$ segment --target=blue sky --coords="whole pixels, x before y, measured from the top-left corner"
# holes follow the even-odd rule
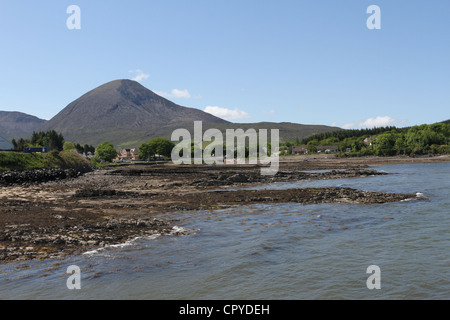
[[[125,78],[138,80],[141,84],[181,105],[208,111],[235,122],[257,122],[266,121],[334,125],[347,128],[388,125],[406,126],[450,119],[450,1],[360,0],[282,0],[276,1],[254,0],[196,0],[60,1],[0,0],[0,110],[19,111],[49,119],[81,95],[108,81]],[[381,30],[369,30],[365,24],[370,15],[366,11],[371,4],[381,8]],[[66,22],[70,15],[66,11],[71,4],[81,8],[81,30],[68,30]]]

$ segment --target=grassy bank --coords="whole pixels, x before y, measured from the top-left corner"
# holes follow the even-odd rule
[[[37,153],[31,154],[8,152],[0,153],[0,171],[21,170],[27,170],[47,168],[60,168],[64,169],[86,167],[90,165],[90,163],[80,155],[73,151],[53,151],[49,153]]]

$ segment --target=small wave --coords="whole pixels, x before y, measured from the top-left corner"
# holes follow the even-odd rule
[[[413,201],[415,200],[422,199],[426,198],[424,194],[419,192],[418,193],[417,191],[416,196],[415,198],[408,198],[400,201],[403,202]]]
[[[103,248],[98,248],[100,249],[97,249],[89,251],[83,253],[83,255],[93,255],[99,253],[101,251],[103,251]]]
[[[129,240],[123,243],[118,244],[108,245],[83,253],[83,255],[93,255],[98,254],[107,250],[108,249],[119,249],[131,246],[135,244],[139,240],[153,240],[163,235],[158,233],[149,236],[139,237]],[[186,235],[195,233],[199,230],[187,228],[184,227],[174,226],[170,232],[165,235],[173,236]]]
[[[93,255],[105,251],[110,248],[112,249],[123,248],[128,247],[134,245],[135,242],[141,239],[149,240],[153,240],[162,235],[160,234],[154,234],[154,235],[143,237],[137,237],[135,238],[119,244],[107,245],[104,247],[99,248],[83,253],[83,255]]]
[[[183,227],[175,226],[172,229],[172,230],[169,235],[187,235],[195,233],[199,231],[200,230],[187,228]]]

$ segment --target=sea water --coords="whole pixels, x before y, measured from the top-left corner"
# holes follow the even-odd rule
[[[372,167],[392,174],[361,178],[289,182],[254,187],[271,189],[339,186],[371,191],[411,193],[427,199],[380,204],[324,204],[300,205],[295,203],[246,205],[210,211],[184,212],[169,217],[178,219],[177,227],[189,232],[185,236],[162,235],[136,239],[125,244],[92,251],[58,260],[7,263],[0,266],[0,299],[9,299],[249,299],[450,299],[450,163],[436,164],[407,164]],[[67,270],[71,266],[80,267],[80,290],[69,290],[67,284],[69,277]],[[373,265],[379,266],[380,289],[369,290],[367,268]]]

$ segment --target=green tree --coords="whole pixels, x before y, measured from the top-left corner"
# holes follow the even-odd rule
[[[395,146],[396,139],[396,135],[393,133],[387,133],[383,134],[380,134],[377,138],[374,144],[374,151],[376,155],[381,156],[390,156],[395,155],[394,144]]]
[[[331,137],[329,138],[323,139],[320,144],[323,145],[335,145],[339,143],[340,142],[338,138],[336,137]]]
[[[91,146],[93,145],[87,145],[86,143],[83,147],[83,152],[87,154],[89,152],[91,152],[93,155],[95,152],[95,147]]]
[[[410,154],[411,151],[407,144],[405,139],[405,135],[403,133],[399,133],[401,134],[397,135],[394,145],[394,149],[397,155],[404,154]]]
[[[47,146],[51,148],[56,150],[61,151],[63,150],[64,140],[64,136],[63,138],[62,134],[58,134],[55,130],[50,130],[52,131],[42,132],[33,132],[31,137],[30,144],[34,146]]]
[[[155,155],[159,155],[170,158],[172,151],[175,146],[175,144],[170,141],[166,139],[160,138],[155,138],[148,142],[143,144],[139,148],[139,157],[142,159],[149,159],[155,156]]]
[[[157,154],[170,158],[171,154],[172,151],[175,146],[176,145],[172,142],[166,139],[160,138],[155,138],[149,142],[150,147],[154,149],[156,153]]]
[[[109,142],[103,142],[102,144],[98,145],[95,151],[95,155],[101,159],[110,162],[117,156],[117,153],[113,145]]]
[[[307,143],[307,150],[309,154],[312,153],[316,153],[317,151],[317,146],[319,145],[319,141],[316,139],[312,140]]]
[[[353,143],[351,147],[352,151],[358,152],[362,150],[365,146],[364,140],[359,138],[353,142]]]
[[[84,151],[83,147],[78,143],[74,145],[76,146],[75,147],[78,153],[82,154]],[[64,150],[64,147],[63,148]]]
[[[72,142],[65,142],[63,146],[63,150],[66,151],[71,151],[77,148],[75,146]]]
[[[12,143],[14,147],[15,152],[16,151],[23,151],[24,148],[32,146],[30,140],[26,140],[22,138],[20,138],[20,139],[16,141],[14,138],[12,141]]]
[[[331,143],[334,144],[338,144],[339,146],[339,150],[345,152],[347,148],[353,149],[351,150],[354,151],[359,151],[360,149],[360,148],[356,142],[357,140],[357,138],[344,138],[339,144],[339,140],[338,143]],[[322,145],[326,145],[328,143],[324,143],[322,140]]]
[[[445,127],[423,124],[425,125],[411,127],[408,131],[405,136],[407,146],[411,149],[411,153],[416,154],[422,154],[426,153],[431,152],[431,145],[435,144],[438,145],[444,145],[448,140],[444,134]]]
[[[441,134],[445,137],[450,137],[450,124],[440,123],[436,123],[428,126],[433,131],[437,133]]]
[[[150,143],[144,143],[140,145],[138,154],[140,159],[143,160],[148,160],[155,155],[156,151],[148,144]]]

